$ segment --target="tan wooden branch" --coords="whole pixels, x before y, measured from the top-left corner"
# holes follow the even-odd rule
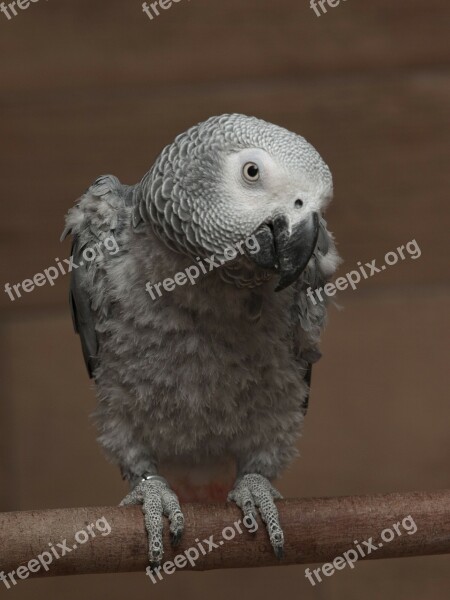
[[[280,563],[274,557],[265,529],[259,520],[257,533],[249,533],[243,525],[234,525],[242,517],[238,508],[232,505],[218,505],[188,504],[183,507],[186,520],[185,534],[181,543],[176,549],[170,547],[167,523],[165,527],[165,549],[164,561],[170,561],[190,548],[196,548],[199,556],[194,565],[197,570],[330,562],[350,549],[356,549],[355,540],[367,551],[367,546],[361,543],[372,538],[377,550],[372,549],[367,558],[388,558],[450,553],[450,490],[433,492],[397,493],[385,495],[345,497],[289,499],[278,502],[281,523],[285,533],[285,557]],[[0,570],[7,574],[24,565],[34,573],[21,569],[22,576],[50,576],[76,574],[144,571],[147,566],[147,539],[140,507],[88,507],[83,508],[2,513],[0,517]],[[207,551],[206,539],[212,539],[217,546],[203,556],[198,543]],[[381,533],[388,529],[395,534],[392,541],[382,541]],[[51,562],[47,554],[40,562],[29,562],[45,552],[53,555]],[[62,554],[65,546],[71,551],[57,559],[55,553]],[[187,562],[185,569],[193,568],[186,560],[178,559],[180,563]],[[410,516],[405,523],[409,529],[409,534],[401,523]],[[50,562],[46,571],[42,562]],[[412,521],[418,528],[413,534]],[[384,533],[384,538],[392,537],[390,533]]]

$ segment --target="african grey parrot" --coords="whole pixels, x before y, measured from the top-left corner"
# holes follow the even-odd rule
[[[176,544],[182,535],[184,519],[178,500],[223,500],[234,501],[246,515],[261,514],[277,557],[282,557],[284,538],[274,500],[282,497],[271,483],[296,455],[295,443],[307,408],[312,363],[320,357],[317,342],[327,313],[324,303],[313,301],[306,291],[325,285],[339,262],[332,235],[328,232],[322,213],[332,197],[332,174],[318,153],[303,137],[257,118],[234,114],[213,117],[187,130],[166,146],[139,184],[127,186],[110,174],[98,178],[67,215],[65,232],[73,235],[73,265],[70,295],[75,328],[80,336],[88,370],[95,383],[99,402],[95,414],[101,445],[129,482],[132,490],[120,504],[142,504],[149,541],[149,564],[158,566],[163,555],[162,534],[164,514],[169,519],[172,542]],[[171,278],[203,260],[210,265],[193,284],[187,281],[161,293],[149,293],[149,286]],[[95,261],[82,261],[83,251],[113,235],[119,251],[99,253]],[[245,251],[226,263],[224,248],[239,244]],[[253,245],[242,246],[242,241],[253,237]]]

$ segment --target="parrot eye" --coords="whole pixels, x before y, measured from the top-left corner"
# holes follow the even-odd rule
[[[249,162],[244,165],[243,170],[243,175],[246,180],[250,182],[254,182],[258,180],[260,175],[260,173],[258,165],[252,162]]]

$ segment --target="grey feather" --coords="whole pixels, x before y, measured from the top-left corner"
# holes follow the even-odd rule
[[[324,227],[315,253],[299,282],[275,295],[275,276],[249,263],[247,256],[199,278],[196,284],[179,286],[152,301],[145,284],[162,282],[196,263],[196,258],[210,255],[253,234],[268,218],[262,201],[249,214],[240,213],[246,206],[242,198],[233,198],[223,171],[227,159],[248,148],[262,149],[293,176],[286,181],[290,187],[295,176],[320,210],[332,192],[331,174],[317,152],[303,138],[274,125],[244,115],[222,115],[191,128],[163,150],[141,182],[134,186],[123,186],[115,176],[100,177],[67,216],[67,227],[75,237],[77,253],[113,232],[121,251],[73,272],[75,323],[95,378],[99,402],[95,415],[103,448],[130,479],[164,464],[177,463],[188,469],[198,464],[219,462],[230,456],[241,471],[260,473],[269,479],[277,476],[296,454],[295,442],[302,426],[308,392],[309,364],[319,356],[318,343],[327,308],[312,305],[305,293],[309,285],[319,285],[330,277],[339,260],[332,240]]]
[[[89,295],[86,290],[87,288],[87,282],[86,267],[83,265],[72,270],[70,288],[70,304],[73,323],[75,331],[80,337],[83,355],[89,375],[92,379],[97,364],[98,342],[95,324],[95,317],[91,307]],[[83,247],[80,247],[80,242],[78,236],[74,236],[72,247],[72,254],[75,265],[80,265]]]

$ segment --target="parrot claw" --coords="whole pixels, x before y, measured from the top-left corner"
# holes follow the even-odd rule
[[[244,516],[251,516],[255,518],[258,509],[262,519],[266,525],[267,530],[272,547],[278,560],[282,560],[284,553],[284,534],[279,522],[279,515],[274,500],[282,498],[281,494],[272,486],[268,479],[258,474],[245,474],[237,480],[233,489],[228,496],[228,501],[233,501],[240,507],[243,512]]]
[[[174,547],[178,546],[181,540],[182,535],[182,531],[181,530],[175,533],[171,533],[171,543],[173,547]]]
[[[158,567],[161,563],[164,552],[162,535],[163,529],[163,515],[169,518],[170,526],[171,542],[174,547],[180,542],[183,533],[184,519],[177,496],[170,488],[163,478],[153,477],[142,481],[121,501],[120,506],[125,506],[141,504],[149,544],[149,562],[152,569]]]

